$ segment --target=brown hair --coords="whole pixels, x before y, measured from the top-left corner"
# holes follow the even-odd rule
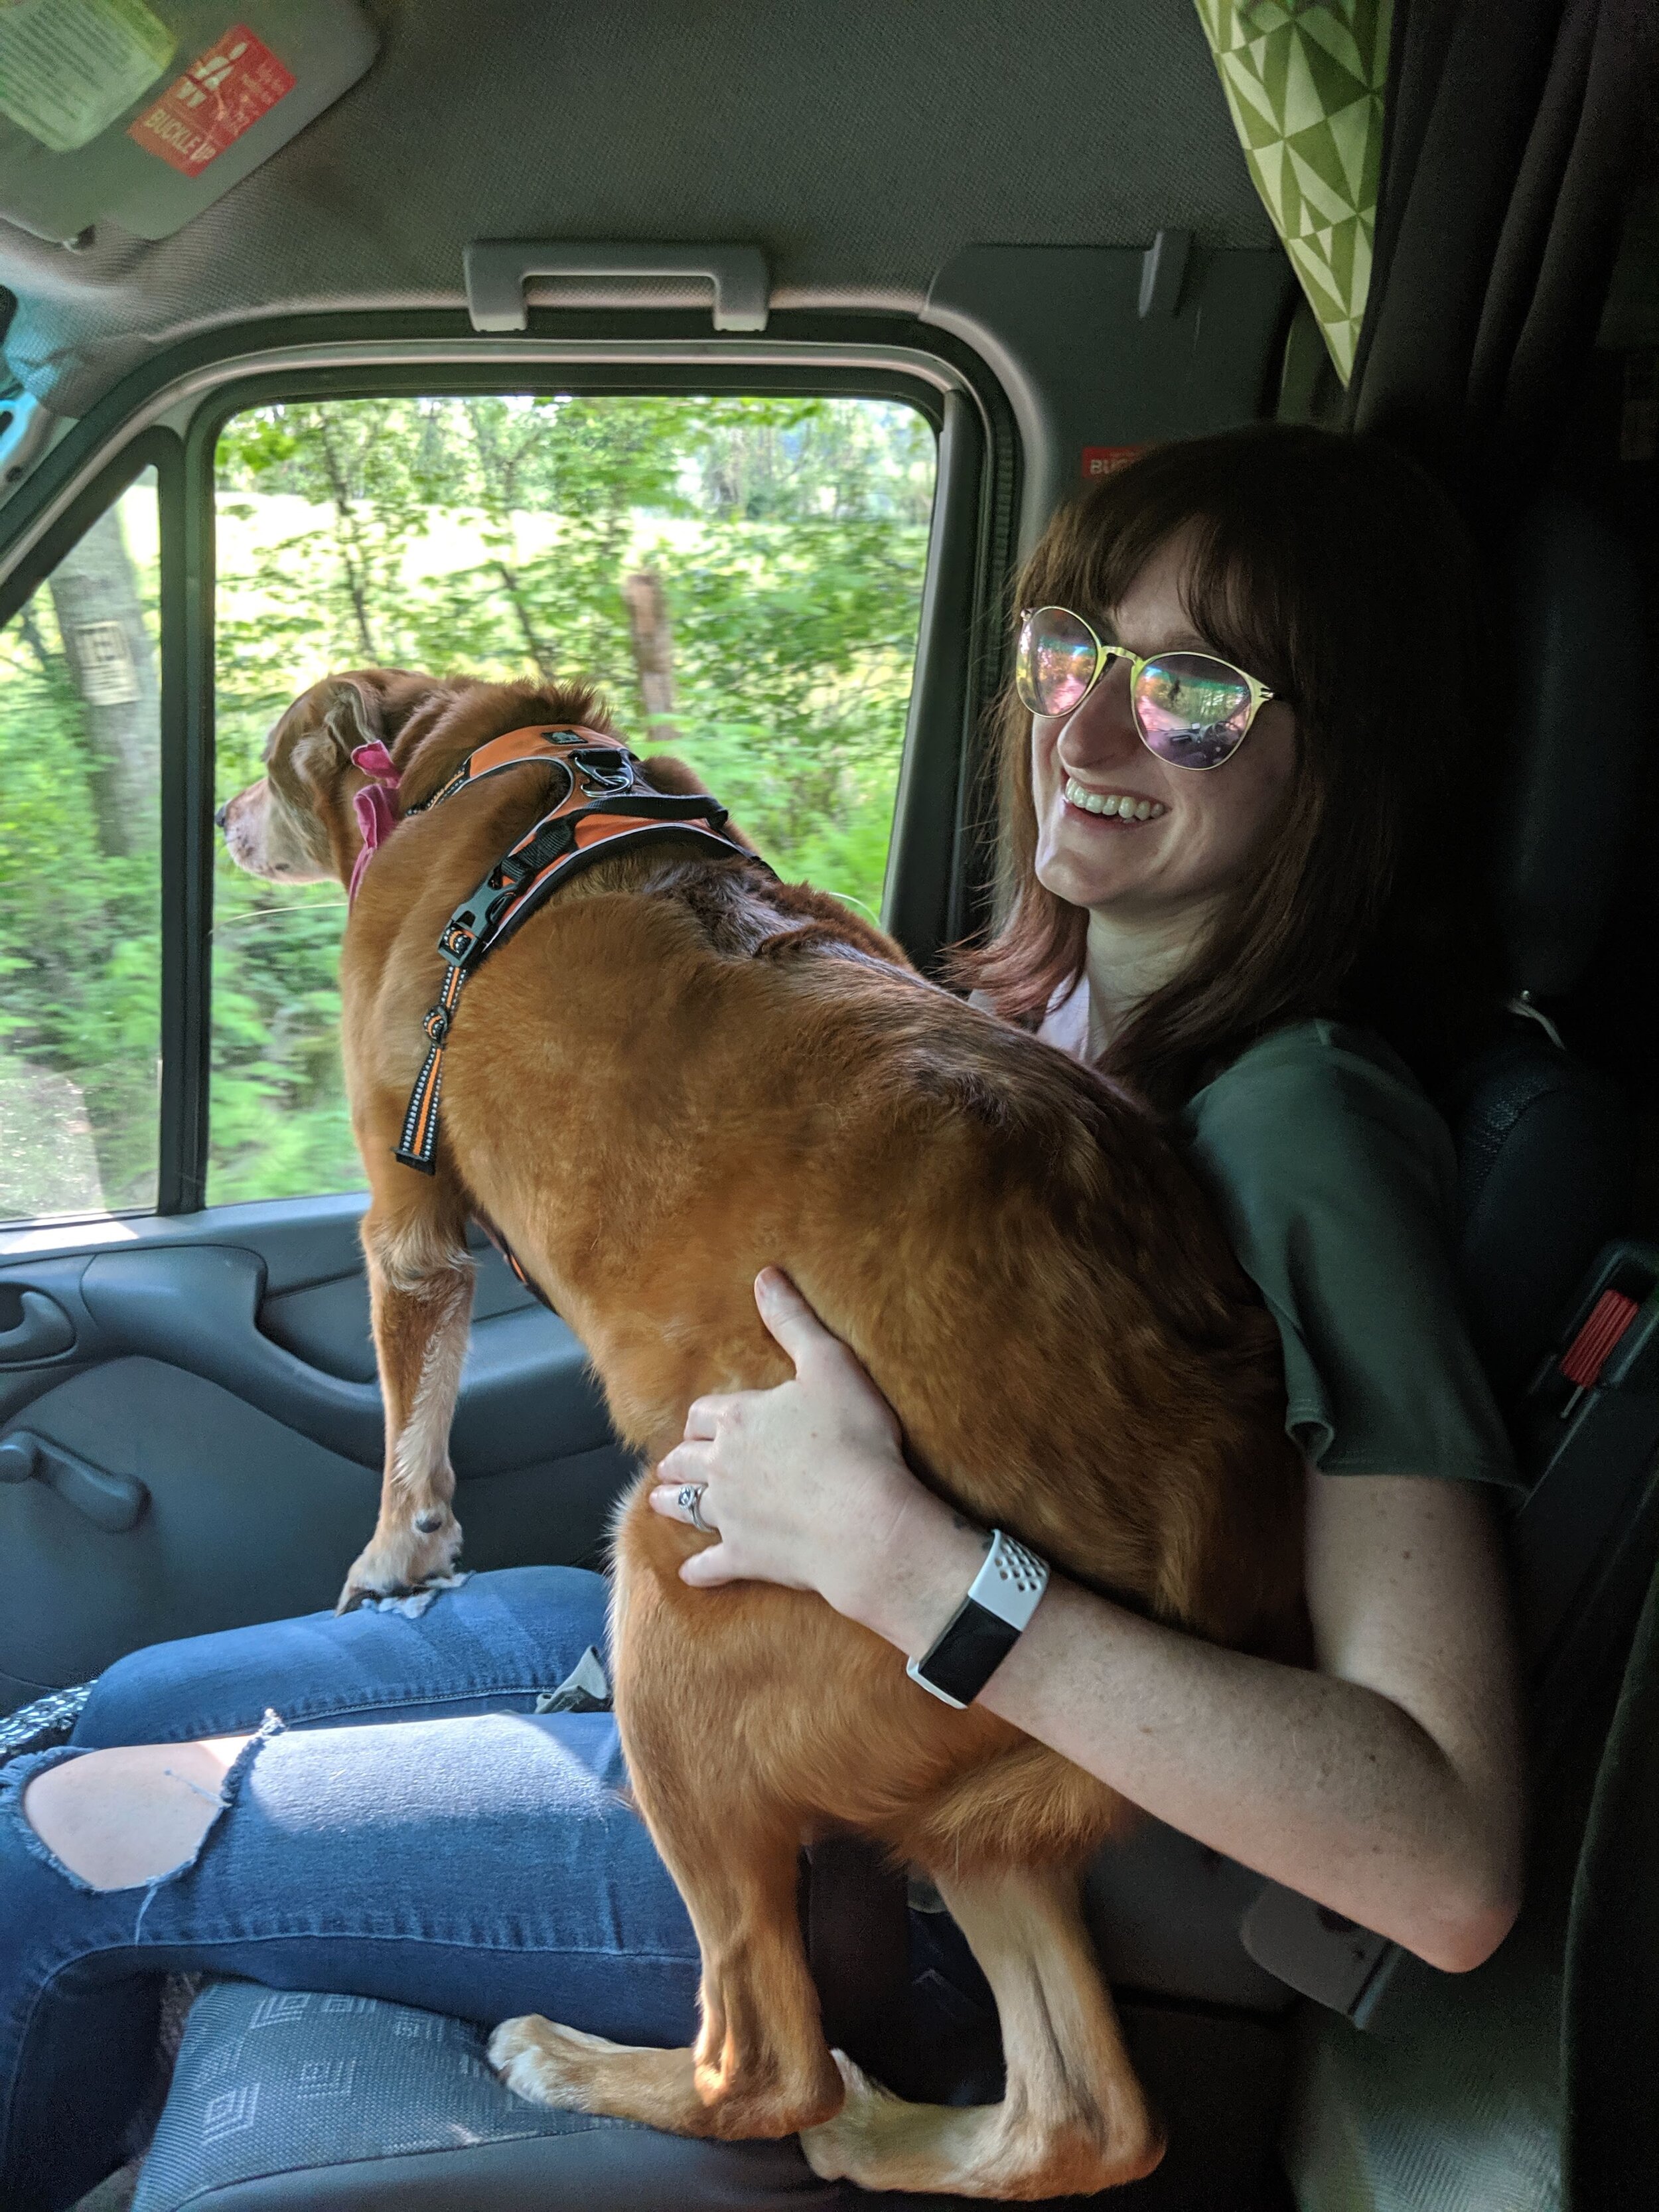
[[[1170,1111],[1259,1036],[1296,1018],[1334,1014],[1372,1022],[1432,1081],[1453,1050],[1487,959],[1468,759],[1479,623],[1472,553],[1455,509],[1416,465],[1377,441],[1306,428],[1256,426],[1152,449],[1055,517],[1018,580],[1017,605],[1067,604],[1094,620],[1108,616],[1147,560],[1180,532],[1190,533],[1188,609],[1200,635],[1292,704],[1298,733],[1295,764],[1279,818],[1182,972],[1144,1000],[1104,1057],[1107,1069]],[[1000,1012],[1030,1027],[1083,970],[1088,915],[1037,882],[1029,716],[1010,689],[998,708],[999,921],[989,942],[954,954],[955,979],[981,989]]]

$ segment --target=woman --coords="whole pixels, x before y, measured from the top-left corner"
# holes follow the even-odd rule
[[[1169,1824],[1455,1972],[1481,1963],[1513,1923],[1521,1875],[1521,1749],[1502,1576],[1483,1485],[1513,1480],[1506,1440],[1459,1322],[1445,1241],[1452,1162],[1449,1136],[1405,1067],[1376,1037],[1322,1017],[1381,1009],[1431,1069],[1456,1044],[1471,937],[1458,894],[1471,882],[1468,798],[1462,787],[1474,597],[1458,525],[1433,487],[1405,462],[1353,439],[1260,430],[1155,450],[1056,522],[1023,578],[1028,662],[1048,658],[1050,693],[1004,718],[1005,922],[988,950],[960,964],[986,1002],[1180,1113],[1243,1261],[1280,1325],[1292,1434],[1309,1456],[1307,1583],[1318,1671],[1286,1668],[1195,1642],[1072,1587],[1052,1589],[981,1698]],[[688,1582],[750,1577],[809,1587],[908,1652],[924,1651],[977,1568],[981,1544],[902,1465],[892,1413],[784,1280],[763,1277],[759,1310],[798,1367],[793,1385],[695,1404],[654,1502],[673,1515],[687,1484],[723,1540],[686,1564]],[[1099,654],[1090,626],[1139,654],[1220,653],[1273,695],[1237,718],[1198,767],[1159,754],[1159,723],[1182,723],[1121,658]]]
[[[1005,922],[964,971],[995,1009],[1122,1076],[1185,1127],[1285,1343],[1291,1431],[1308,1455],[1308,1596],[1318,1663],[1309,1672],[1210,1648],[1056,1579],[982,1698],[1170,1826],[1455,1971],[1487,1957],[1516,1911],[1522,1826],[1516,1698],[1498,1555],[1480,1485],[1510,1479],[1503,1432],[1461,1330],[1444,1239],[1450,1146],[1425,1099],[1384,1045],[1334,1018],[1372,1011],[1425,1054],[1449,1042],[1431,1001],[1456,932],[1440,855],[1457,852],[1469,625],[1456,524],[1426,482],[1387,452],[1310,432],[1246,432],[1156,451],[1109,482],[1048,532],[1025,580],[1021,688],[1005,720]],[[615,1793],[620,1763],[607,1715],[530,1717],[531,1704],[603,1635],[603,1583],[566,1570],[515,1570],[441,1596],[419,1622],[382,1613],[277,1624],[134,1654],[102,1678],[70,1747],[0,1770],[0,2196],[21,2209],[64,2205],[112,2164],[146,2075],[161,1973],[203,1967],[287,1986],[352,1990],[487,2020],[535,2010],[629,2041],[690,2039],[697,1951],[668,1876]],[[762,1315],[798,1370],[781,1389],[697,1403],[653,1501],[720,1530],[686,1579],[757,1577],[814,1590],[911,1655],[925,1653],[980,1566],[984,1545],[908,1473],[891,1411],[787,1284],[769,1272],[756,1286]],[[1196,652],[1232,664],[1221,678],[1181,658]]]

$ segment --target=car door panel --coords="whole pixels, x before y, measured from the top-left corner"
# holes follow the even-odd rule
[[[224,1384],[251,1404],[363,1464],[380,1465],[383,1448],[382,1406],[376,1382],[348,1379],[276,1341],[261,1324],[265,1267],[257,1254],[239,1247],[206,1246],[95,1255],[82,1274],[79,1294],[100,1340],[163,1358]],[[489,1474],[544,1458],[550,1434],[578,1450],[599,1445],[609,1433],[578,1342],[557,1317],[533,1305],[476,1317],[453,1430],[452,1453],[459,1474]],[[302,1320],[327,1320],[341,1307],[355,1312],[352,1351],[367,1341],[367,1289],[360,1274],[310,1288],[299,1308]],[[284,1315],[292,1340],[295,1294],[289,1294]],[[316,1347],[331,1356],[331,1340]]]
[[[88,1678],[124,1652],[142,1644],[331,1604],[338,1590],[338,1569],[372,1523],[379,1479],[372,1471],[319,1445],[205,1379],[151,1358],[105,1360],[70,1376],[30,1405],[27,1429],[110,1472],[137,1476],[149,1492],[145,1510],[131,1531],[111,1534],[40,1480],[9,1483],[0,1492],[0,1534],[12,1572],[12,1600],[0,1617],[0,1671],[18,1697]]]
[[[8,1709],[47,1688],[84,1679],[137,1644],[328,1606],[374,1522],[384,1427],[358,1237],[362,1197],[250,1206],[88,1231],[98,1249],[74,1250],[71,1231],[21,1233],[0,1258],[0,1533],[14,1597],[0,1613],[0,1702]],[[453,1449],[468,1566],[595,1560],[631,1461],[617,1448],[583,1349],[564,1323],[534,1302],[487,1245],[478,1251],[473,1328],[454,1425]],[[144,1490],[130,1526],[119,1528],[134,1482]]]
[[[368,1288],[359,1255],[354,1250],[343,1258],[338,1273],[280,1291],[267,1292],[259,1306],[259,1327],[264,1334],[313,1367],[350,1382],[374,1382],[377,1370],[370,1328]],[[475,1351],[482,1343],[479,1324],[521,1312],[534,1316],[545,1312],[503,1265],[487,1263],[480,1267],[476,1280],[472,1312]],[[527,1340],[527,1348],[546,1338],[543,1331]],[[475,1257],[483,1259],[488,1247],[475,1247]]]

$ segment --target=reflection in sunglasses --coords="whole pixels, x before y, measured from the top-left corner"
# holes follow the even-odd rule
[[[1104,668],[1120,658],[1130,664],[1132,706],[1136,726],[1150,750],[1175,765],[1200,769],[1218,766],[1243,742],[1260,707],[1273,696],[1267,688],[1218,655],[1195,652],[1169,652],[1143,658],[1125,647],[1103,642],[1085,619],[1066,609],[1049,605],[1028,613],[1022,621],[1016,661],[1016,687],[1022,703],[1034,714],[1054,717],[1068,714],[1082,703]]]

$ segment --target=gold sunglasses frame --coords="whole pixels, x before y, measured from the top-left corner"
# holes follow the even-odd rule
[[[1020,688],[1018,673],[1021,651],[1029,625],[1043,612],[1059,612],[1084,629],[1095,646],[1097,665],[1079,697],[1066,712],[1066,720],[1080,708],[1114,660],[1127,660],[1130,665],[1130,705],[1137,734],[1144,746],[1165,765],[1194,773],[1207,773],[1227,764],[1244,742],[1262,706],[1279,696],[1245,671],[1216,653],[1190,647],[1161,648],[1148,655],[1135,654],[1129,647],[1103,641],[1086,618],[1056,602],[1020,611],[1015,660],[1015,684],[1022,705],[1035,715],[1045,711],[1027,700]],[[1141,673],[1149,664],[1178,651],[1188,656],[1210,659],[1237,678],[1249,689],[1249,712],[1237,739],[1221,760],[1206,763],[1175,761],[1152,745],[1140,721],[1136,690]]]

